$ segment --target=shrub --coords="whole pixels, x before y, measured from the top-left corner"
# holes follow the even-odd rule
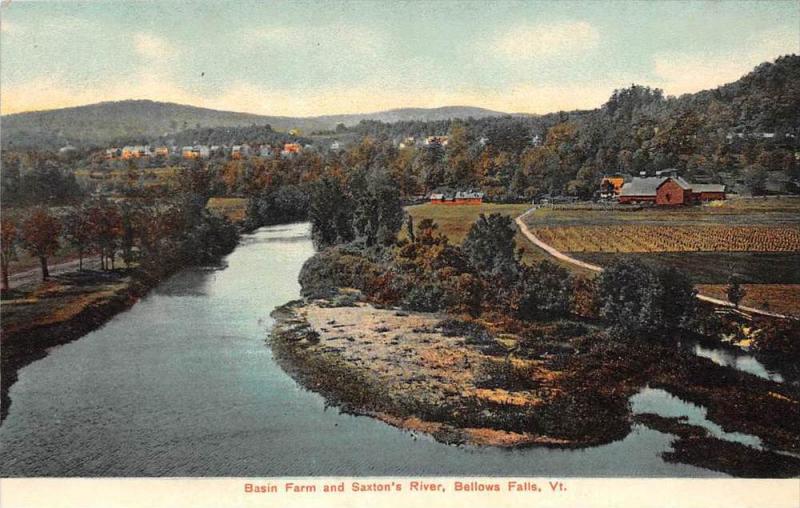
[[[694,321],[696,313],[695,292],[687,276],[674,269],[655,271],[638,261],[628,261],[623,260],[615,263],[606,269],[598,279],[597,288],[597,297],[599,301],[600,316],[614,326],[616,332],[628,336],[641,333],[663,332],[680,328],[686,328]]]
[[[381,268],[369,259],[348,252],[344,249],[338,247],[319,252],[306,261],[301,270],[299,277],[303,296],[313,298],[321,298],[330,297],[336,294],[339,288],[347,287],[358,289],[365,292],[374,285],[374,281],[381,275]]]
[[[517,313],[520,318],[528,320],[561,318],[569,314],[573,299],[573,280],[568,271],[547,261],[543,261],[532,267],[524,267],[519,284],[517,308]]]

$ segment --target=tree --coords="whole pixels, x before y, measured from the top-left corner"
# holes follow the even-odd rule
[[[545,260],[534,266],[524,266],[519,285],[519,301],[517,305],[517,313],[521,319],[551,319],[563,317],[569,314],[573,296],[573,280],[568,270]]]
[[[407,233],[409,240],[411,243],[415,243],[416,241],[414,229],[413,216],[409,213],[406,225],[407,227]]]
[[[447,165],[446,184],[453,187],[459,187],[463,188],[472,186],[476,183],[476,175],[473,168],[473,162],[474,158],[470,152],[472,140],[469,131],[464,124],[460,122],[456,122],[451,127],[448,144],[446,150]]]
[[[509,216],[496,213],[487,216],[480,214],[479,219],[473,224],[462,245],[463,250],[475,267],[482,271],[495,275],[500,274],[513,277],[517,274],[518,266],[515,254],[515,243],[514,238],[516,231]]]
[[[597,289],[601,317],[626,334],[631,335],[639,333],[658,334],[677,329],[688,329],[695,323],[697,310],[696,299],[696,291],[688,276],[675,268],[665,268],[654,270],[638,261],[626,261],[622,260],[615,263],[605,270],[599,278]]]
[[[737,275],[732,275],[729,279],[729,284],[727,290],[727,296],[729,301],[734,304],[734,308],[738,308],[741,301],[745,295],[746,291],[741,285],[740,279]]]
[[[765,168],[758,164],[754,164],[745,168],[743,177],[746,185],[753,195],[758,195],[763,194],[766,188],[767,172]]]
[[[403,222],[403,212],[399,189],[383,171],[366,175],[364,171],[357,171],[351,180],[351,191],[355,206],[353,212],[353,227],[356,238],[364,242],[367,247],[378,245],[386,246],[394,242]]]
[[[101,269],[105,270],[110,269],[114,270],[114,260],[119,240],[122,234],[122,218],[117,206],[106,201],[101,201],[88,208],[87,213],[87,219],[92,240],[96,252],[100,255]]]
[[[91,232],[86,209],[81,208],[71,207],[63,220],[63,230],[64,236],[68,243],[73,246],[77,250],[79,257],[79,271],[83,271],[83,258],[86,251],[89,247],[91,243]]]
[[[320,249],[340,243],[350,242],[354,239],[353,222],[353,205],[352,198],[346,192],[340,180],[333,176],[327,175],[313,185],[309,205],[309,219],[312,224],[312,239],[316,247]]]
[[[673,267],[669,267],[657,271],[657,275],[661,287],[659,305],[661,312],[662,325],[666,328],[688,328],[694,321],[697,311],[697,292],[689,277],[683,272]]]
[[[0,289],[4,292],[9,290],[9,266],[11,261],[16,259],[17,226],[14,220],[7,216],[3,216],[0,222],[0,266],[2,270],[2,285]]]
[[[41,268],[42,280],[45,281],[49,279],[49,274],[47,258],[56,253],[59,247],[58,237],[61,229],[58,219],[50,214],[48,210],[42,207],[35,207],[28,219],[22,223],[21,237],[23,246],[31,255],[39,258]]]

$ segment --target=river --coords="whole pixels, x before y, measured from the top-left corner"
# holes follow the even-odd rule
[[[671,436],[637,425],[626,438],[607,445],[579,450],[533,448],[514,450],[444,445],[429,438],[392,427],[371,418],[347,415],[327,406],[322,397],[299,386],[276,364],[265,342],[273,308],[299,296],[297,276],[303,263],[314,252],[306,224],[264,228],[246,236],[218,269],[187,269],[168,279],[130,309],[113,317],[106,325],[76,341],[53,349],[48,356],[21,369],[9,395],[14,403],[0,429],[1,476],[322,476],[439,475],[588,476],[722,476],[712,471],[663,461],[658,455],[670,449]]]

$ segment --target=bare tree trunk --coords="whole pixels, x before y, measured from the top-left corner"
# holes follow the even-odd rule
[[[81,250],[79,250],[79,271],[83,272],[83,251]]]
[[[45,281],[49,279],[49,272],[48,268],[47,259],[45,256],[39,256],[41,268],[42,277],[42,281]]]
[[[9,263],[5,261],[1,262],[2,280],[2,285],[0,291],[5,292],[9,290]]]

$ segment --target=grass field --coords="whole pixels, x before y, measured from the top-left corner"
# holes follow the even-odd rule
[[[745,294],[741,304],[745,306],[749,306],[789,315],[800,316],[800,284],[744,284]],[[727,285],[702,284],[698,286],[698,290],[706,295],[726,300]]]
[[[509,216],[513,219],[525,212],[531,207],[527,204],[497,204],[486,203],[479,205],[442,205],[426,204],[407,207],[406,211],[412,215],[415,224],[419,224],[422,219],[432,219],[438,226],[440,231],[447,236],[452,243],[459,244],[463,241],[474,222],[478,219],[480,214],[488,215],[494,213],[498,213]],[[517,247],[522,247],[525,252],[522,258],[527,262],[535,262],[545,259],[554,260],[527,241],[519,232],[516,237]],[[406,231],[404,227],[401,233],[401,238],[406,237]]]
[[[800,252],[788,253],[740,252],[668,252],[654,253],[569,253],[575,258],[605,267],[618,259],[637,259],[653,267],[664,266],[672,266],[686,273],[697,284],[726,284],[731,274],[737,274],[744,283],[787,284],[800,284]]]
[[[233,222],[238,222],[244,220],[246,215],[248,200],[247,198],[223,197],[213,197],[208,200],[206,207],[208,209],[216,212],[226,217]]]

